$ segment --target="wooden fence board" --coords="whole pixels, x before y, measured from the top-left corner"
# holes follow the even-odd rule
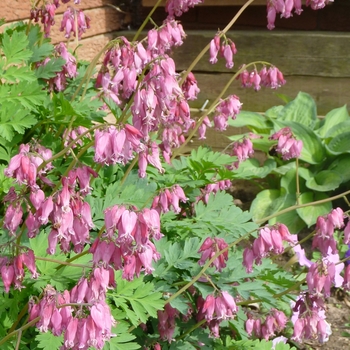
[[[309,93],[316,101],[319,115],[324,115],[332,109],[339,107],[345,104],[350,105],[350,78],[333,78],[305,76],[286,76],[287,83],[279,89],[275,90],[264,88],[257,92],[250,88],[242,88],[239,81],[234,82],[230,87],[224,97],[230,94],[234,94],[238,96],[243,104],[242,109],[263,112],[275,105],[284,104],[276,94],[284,94],[294,99],[299,91],[303,91]],[[214,74],[196,73],[196,78],[201,91],[197,100],[191,103],[192,107],[200,108],[206,100],[213,101],[221,91],[232,75],[218,73]]]
[[[301,75],[333,77],[350,77],[350,33],[294,32],[283,32],[275,31],[271,32],[261,31],[232,31],[226,35],[235,42],[238,52],[234,59],[237,68],[242,64],[262,60],[273,63],[286,75]],[[174,50],[174,58],[177,63],[177,68],[180,70],[186,69],[189,64],[213,37],[213,31],[187,31],[188,35],[184,43],[184,45]],[[226,71],[223,59],[219,59],[218,63],[214,65],[209,63],[209,53],[207,53],[195,68],[196,71],[209,72],[222,72]]]
[[[242,5],[246,3],[246,0],[204,0],[202,4],[195,5],[198,6],[233,6]],[[142,0],[142,5],[146,7],[152,7],[156,4],[157,0]],[[266,0],[256,0],[251,4],[254,5],[266,5]],[[160,6],[165,6],[166,0],[163,0]]]

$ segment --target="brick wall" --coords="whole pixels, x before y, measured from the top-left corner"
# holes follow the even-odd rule
[[[90,61],[110,40],[118,36],[118,31],[122,29],[130,20],[130,16],[118,11],[110,5],[116,6],[119,0],[82,0],[80,5],[74,5],[73,0],[67,5],[63,4],[57,9],[55,18],[56,24],[52,27],[51,36],[53,42],[66,41],[63,33],[59,31],[60,24],[63,13],[69,5],[73,6],[80,9],[83,9],[85,14],[91,18],[91,28],[86,31],[79,43],[83,45],[77,49],[79,57]],[[1,0],[0,13],[0,18],[5,18],[7,25],[20,20],[26,20],[30,16],[30,0],[19,1],[21,0]],[[71,38],[68,45],[74,49],[76,45],[74,38]]]

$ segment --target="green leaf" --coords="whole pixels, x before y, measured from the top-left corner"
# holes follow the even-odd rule
[[[54,336],[51,332],[48,332],[44,333],[40,333],[36,335],[35,340],[38,341],[38,348],[42,349],[47,350],[59,349],[63,344],[63,335],[59,336]]]
[[[0,85],[0,105],[5,103],[8,105],[10,104],[14,106],[20,104],[26,108],[30,109],[34,106],[39,105],[43,103],[46,97],[45,91],[43,91],[41,85],[40,87],[36,81],[34,82],[20,82],[19,84],[10,86],[6,85]]]
[[[325,142],[328,144],[332,139],[341,134],[348,132],[350,128],[350,120],[346,120],[346,121],[341,122],[328,130],[325,136]]]
[[[33,72],[26,66],[21,67],[15,66],[10,66],[5,70],[1,72],[1,69],[0,72],[0,78],[5,80],[6,82],[15,83],[19,81],[25,81],[30,82],[36,80],[36,78]]]
[[[27,60],[33,55],[32,51],[27,48],[28,44],[29,44],[27,36],[24,32],[13,31],[11,35],[6,32],[3,33],[2,48],[4,54],[6,58],[7,65],[18,64],[22,63],[22,62]]]
[[[121,321],[118,321],[117,326],[113,329],[113,333],[115,333],[116,337],[111,338],[110,341],[106,342],[104,349],[108,350],[135,350],[140,348],[140,345],[132,341],[136,338],[133,334],[132,334],[128,332],[129,325],[125,322]]]
[[[10,107],[5,106],[0,109],[0,136],[1,136],[8,141],[12,141],[15,135],[15,133],[24,134],[25,130],[36,124],[37,121],[35,117],[29,114],[28,115],[29,110],[22,109],[14,104]]]
[[[268,175],[276,168],[276,164],[275,160],[271,159],[267,159],[264,163],[263,166],[260,166],[260,162],[256,159],[254,158],[250,158],[245,161],[241,163],[240,164],[238,169],[233,170],[234,173],[236,178],[243,179],[264,178]]]
[[[299,92],[297,96],[294,100],[290,102],[279,112],[278,119],[285,121],[292,121],[297,122],[311,129],[313,128],[316,122],[317,118],[317,113],[316,106],[315,102],[309,94],[303,92]]]
[[[307,225],[309,227],[315,224],[318,216],[324,215],[330,212],[332,208],[331,202],[321,203],[323,204],[314,205],[302,208],[298,208],[297,211],[298,214],[303,220]],[[315,201],[321,200],[327,198],[328,196],[324,194],[320,193],[311,192],[307,192],[302,194],[299,198],[299,204],[306,204]]]
[[[225,232],[230,233],[231,238],[237,238],[256,228],[255,224],[251,222],[247,222],[251,219],[250,213],[241,211],[241,209],[234,205],[232,196],[222,191],[219,191],[215,194],[210,194],[208,202],[206,205],[202,202],[198,202],[195,206],[196,219],[195,219],[196,223],[192,223],[192,227],[200,226],[202,231],[201,237],[202,236],[206,235],[208,229],[214,233]]]
[[[154,182],[149,183],[146,178],[142,179],[135,173],[129,175],[123,185],[118,182],[114,183],[107,187],[105,197],[105,201],[102,209],[106,209],[106,208],[116,204],[127,204],[134,205],[140,209],[151,203],[149,203],[150,199],[154,197],[157,189],[157,184]]]
[[[145,283],[142,281],[142,277],[134,279],[133,281],[126,281],[121,278],[121,273],[117,271],[116,276],[117,287],[115,291],[109,292],[116,304],[118,306],[122,307],[127,314],[131,323],[136,326],[141,322],[145,323],[149,317],[157,317],[157,311],[163,309],[164,301],[162,298],[162,293],[154,291],[154,285],[151,283]],[[131,305],[131,309],[127,305],[127,303]]]
[[[323,121],[322,125],[317,131],[317,132],[320,136],[324,138],[329,132],[333,127],[337,126],[341,123],[349,120],[349,116],[346,105],[344,105],[344,106],[334,109],[329,112],[328,112]],[[326,137],[332,137],[330,136],[332,135],[328,136]]]
[[[34,71],[37,78],[48,79],[55,77],[57,72],[59,72],[62,70],[62,66],[65,64],[65,60],[63,58],[57,57],[59,58],[53,58],[48,61],[45,65],[41,65]]]
[[[305,223],[304,222],[298,215],[295,209],[286,213],[277,216],[269,220],[269,224],[282,223],[286,225],[291,233],[294,234],[298,233],[301,229],[305,227]],[[282,204],[278,211],[288,208],[296,204],[296,195],[293,193],[287,193],[286,195],[282,196],[282,200],[283,200]]]
[[[300,159],[308,163],[313,164],[318,164],[323,162],[326,155],[324,146],[318,136],[308,127],[297,122],[291,121],[274,121],[276,129],[280,129],[284,127],[290,127],[293,133],[298,140],[302,140],[303,144]]]
[[[350,181],[350,155],[346,154],[343,154],[345,155],[338,156],[334,162],[329,165],[328,169],[333,171],[334,172],[335,172],[342,177],[342,182],[345,183],[349,181]]]
[[[274,106],[269,109],[265,112],[265,116],[272,119],[277,119],[279,115],[279,113],[283,110],[284,106],[280,105],[278,106]]]
[[[332,139],[326,147],[329,152],[334,155],[338,155],[344,153],[350,153],[350,133],[349,131],[338,135]]]
[[[339,187],[339,186],[343,181],[342,177],[337,172],[330,170],[325,170],[321,171],[315,176],[306,181],[306,186],[311,189],[322,192],[326,192],[329,191],[334,190]]]
[[[242,127],[246,126],[258,133],[268,133],[271,127],[272,127],[271,122],[262,115],[258,113],[254,112],[244,111],[240,111],[240,112],[236,117],[236,119],[232,120],[234,119],[229,118],[228,124],[231,126],[236,127]]]
[[[284,202],[284,198],[285,197],[281,196],[280,190],[274,189],[268,189],[260,192],[253,201],[251,205],[250,212],[254,221],[260,220],[277,212],[282,206]]]

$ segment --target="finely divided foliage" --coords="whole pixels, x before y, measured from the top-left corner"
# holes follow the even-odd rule
[[[66,38],[73,36],[78,40],[90,26],[90,20],[78,6],[80,1],[55,0],[31,5],[29,22],[5,26],[0,38],[0,186],[1,207],[0,250],[0,345],[1,349],[212,349],[293,349],[305,340],[327,341],[331,332],[325,313],[325,301],[333,286],[350,290],[350,268],[340,257],[350,242],[350,221],[341,208],[332,209],[331,200],[345,196],[348,192],[329,198],[332,190],[344,188],[349,180],[349,116],[345,106],[330,112],[322,121],[318,120],[315,103],[308,94],[301,93],[286,105],[269,109],[264,115],[241,111],[242,103],[237,95],[224,96],[225,91],[205,110],[194,117],[188,104],[201,93],[191,69],[180,74],[171,55],[187,36],[176,18],[203,1],[167,0],[165,8],[168,17],[161,25],[151,29],[142,40],[119,37],[111,41],[90,64],[78,59],[66,43],[52,44],[49,37],[58,6],[66,6],[60,28]],[[243,87],[277,89],[286,82],[280,70],[271,64],[256,62],[243,65],[232,76],[231,83],[238,79]],[[201,146],[186,156],[181,155],[191,138],[198,132],[199,139],[205,139],[206,129],[212,126],[220,132],[229,126],[248,126],[250,133],[232,136],[232,144],[220,153]],[[212,65],[223,57],[229,70],[239,49],[226,34],[233,21],[225,29],[216,33],[207,47]],[[263,188],[253,201],[250,211],[243,211],[228,192],[236,179],[257,179]],[[272,30],[277,12],[286,18],[302,12],[301,1],[270,0],[267,7],[268,28]],[[311,258],[299,243],[297,234],[304,226],[313,227],[312,247],[320,253]],[[307,0],[305,4],[313,9],[323,8],[329,1]],[[253,157],[255,148],[266,152],[266,162],[262,165]],[[291,261],[281,265],[281,254]],[[274,186],[266,187],[273,175]]]

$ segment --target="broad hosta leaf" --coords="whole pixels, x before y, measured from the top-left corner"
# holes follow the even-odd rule
[[[229,118],[228,124],[231,126],[236,127],[242,127],[246,126],[252,129],[256,132],[263,133],[268,133],[270,128],[272,127],[271,122],[262,115],[258,113],[246,111],[241,111],[236,117],[236,119],[232,120],[234,119]]]
[[[276,164],[275,160],[271,159],[267,159],[261,167],[260,164],[258,160],[254,158],[250,158],[240,164],[238,169],[232,171],[236,174],[236,178],[243,179],[264,178],[269,174],[276,168]]]
[[[345,121],[349,120],[349,116],[346,105],[345,104],[344,106],[334,109],[329,112],[328,112],[323,121],[322,125],[317,131],[318,134],[323,138],[327,135],[332,128],[336,126]]]
[[[260,192],[253,201],[250,209],[250,213],[251,213],[254,221],[260,220],[275,213],[280,209],[284,202],[284,196],[281,196],[280,190],[274,189],[268,189]]]
[[[332,139],[341,134],[348,132],[350,128],[350,120],[346,120],[344,121],[339,123],[328,130],[324,138],[325,138],[325,142],[328,144]]]
[[[337,172],[330,170],[323,170],[313,177],[308,180],[307,179],[306,186],[311,189],[322,192],[326,192],[338,188],[339,186],[343,181],[342,177]]]
[[[300,159],[308,163],[313,164],[318,164],[323,162],[325,157],[325,149],[321,141],[317,135],[308,127],[297,122],[291,121],[274,121],[275,125],[276,131],[284,127],[290,127],[293,133],[298,140],[302,140],[303,144]]]
[[[278,117],[280,120],[297,122],[306,126],[312,130],[317,120],[317,113],[316,106],[315,102],[309,94],[303,92],[299,92],[296,98],[292,101],[287,104],[279,113]]]
[[[349,154],[345,154],[338,157],[337,158],[328,168],[328,170],[333,170],[331,171],[335,172],[342,177],[342,182],[344,183],[350,181],[350,156]]]
[[[2,50],[6,58],[7,65],[14,64],[19,64],[28,59],[33,55],[32,51],[27,48],[29,43],[27,36],[24,32],[19,32],[15,30],[9,35],[8,32],[4,32],[3,35],[2,46]]]
[[[332,154],[337,155],[344,153],[350,153],[350,133],[349,131],[338,135],[331,140],[328,145],[326,145],[327,150]]]
[[[269,220],[269,224],[282,223],[286,225],[291,233],[294,234],[298,233],[301,229],[305,227],[305,223],[303,221],[298,215],[295,209],[292,211],[288,212],[277,216]],[[294,194],[286,194],[283,198],[283,202],[279,210],[280,211],[284,209],[288,208],[296,204],[296,195]]]
[[[331,202],[326,202],[328,203],[323,203],[318,205],[314,205],[302,208],[298,208],[297,211],[298,214],[303,220],[307,225],[309,227],[315,224],[318,216],[324,215],[330,212],[332,208]],[[321,200],[327,198],[326,194],[321,193],[311,192],[307,192],[302,194],[299,198],[299,204],[306,204],[314,201]]]

